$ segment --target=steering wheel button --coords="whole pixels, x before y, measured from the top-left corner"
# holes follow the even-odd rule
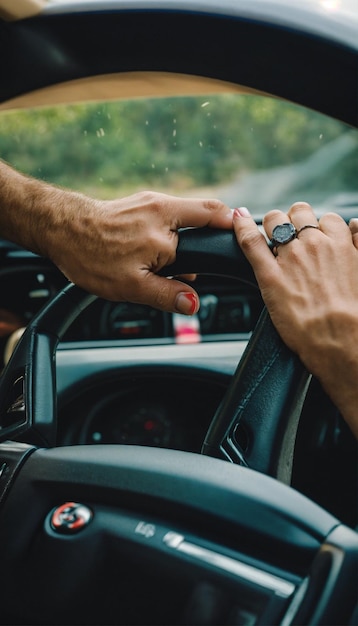
[[[62,534],[72,534],[76,533],[84,528],[89,524],[93,517],[93,513],[90,508],[82,504],[73,502],[67,502],[53,510],[50,520],[51,528],[55,531]]]

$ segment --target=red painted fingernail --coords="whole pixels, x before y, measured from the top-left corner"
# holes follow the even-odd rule
[[[244,217],[250,217],[250,213],[248,209],[245,207],[241,207],[239,208],[235,208],[234,211],[234,216],[235,218]]]
[[[197,296],[195,294],[187,292],[182,292],[178,294],[175,302],[176,310],[180,313],[187,315],[192,315],[199,309]]]

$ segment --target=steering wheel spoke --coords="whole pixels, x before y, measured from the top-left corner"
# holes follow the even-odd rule
[[[49,447],[56,444],[57,405],[56,396],[56,375],[55,358],[58,342],[72,322],[96,297],[73,285],[69,285],[44,307],[28,326],[15,349],[11,358],[1,376],[0,395],[0,441],[23,438],[28,443]]]
[[[298,358],[285,345],[277,334],[266,309],[264,309],[235,373],[230,386],[212,421],[202,449],[203,453],[212,456],[224,458],[232,462],[247,466],[275,477],[290,484],[295,441],[300,415],[311,377]]]

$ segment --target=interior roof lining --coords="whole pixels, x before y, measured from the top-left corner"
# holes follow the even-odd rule
[[[27,93],[0,104],[0,110],[29,108],[69,103],[85,102],[103,100],[113,100],[130,98],[196,95],[219,93],[238,93],[258,95],[269,95],[256,90],[216,79],[188,75],[163,72],[127,72],[102,75],[73,80],[61,83]]]
[[[41,13],[48,4],[47,0],[0,0],[0,18],[9,21],[14,21],[27,18]]]

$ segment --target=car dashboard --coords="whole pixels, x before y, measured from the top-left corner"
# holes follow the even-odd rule
[[[200,295],[201,307],[199,313],[191,318],[156,310],[142,305],[98,299],[83,312],[71,326],[58,347],[56,360],[58,409],[57,446],[105,444],[121,444],[172,449],[200,453],[205,436],[262,310],[263,304],[257,288],[233,279],[203,275],[196,278],[194,285]],[[313,379],[302,415],[297,440],[292,482],[294,486],[352,526],[357,524],[357,511],[352,507],[357,491],[356,467],[357,459],[356,445],[342,418],[326,397],[317,381]],[[9,357],[23,328],[46,302],[68,283],[66,278],[48,261],[4,241],[1,245],[0,302],[2,366]]]
[[[263,305],[258,289],[247,285],[243,287],[234,279],[217,280],[212,276],[198,276],[193,284],[200,295],[201,305],[199,313],[191,318],[179,314],[163,312],[145,305],[126,302],[111,302],[98,298],[77,322],[73,324],[63,339],[64,343],[105,341],[116,342],[116,345],[149,345],[155,343],[197,343],[211,341],[247,338],[255,325]],[[4,241],[0,245],[0,284],[1,288],[0,309],[3,348],[11,332],[26,325],[49,299],[65,286],[68,282],[58,269],[44,259]]]
[[[58,443],[62,445],[105,443],[120,443],[155,446],[199,452],[207,428],[259,316],[263,305],[258,289],[229,278],[219,280],[214,276],[198,276],[193,283],[200,296],[201,306],[199,313],[191,317],[160,311],[144,305],[122,302],[110,302],[99,298],[88,307],[70,327],[60,344],[57,353],[57,381],[60,417],[58,431]],[[1,294],[0,309],[2,367],[7,362],[22,330],[46,302],[68,283],[66,278],[46,260],[3,241],[0,277]]]

